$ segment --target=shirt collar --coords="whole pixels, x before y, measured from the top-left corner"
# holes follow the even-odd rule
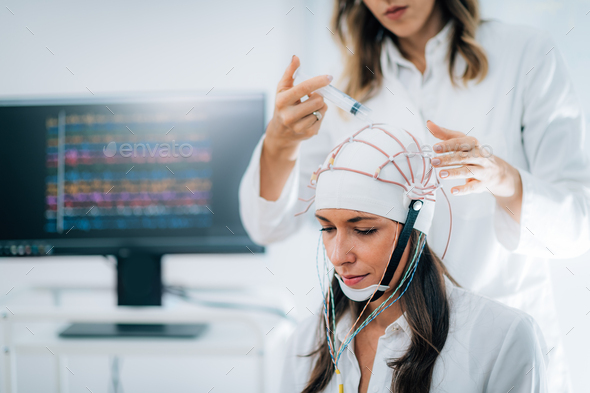
[[[390,64],[397,66],[401,65],[403,66],[410,67],[414,65],[402,55],[398,48],[390,37],[385,37],[381,54],[381,68],[384,73],[391,67]],[[451,31],[455,21],[451,18],[445,25],[441,31],[427,41],[425,50],[426,54],[432,53],[437,49],[448,49],[451,38]]]
[[[352,313],[349,309],[343,315],[336,327],[336,336],[341,343],[342,343],[354,322]],[[389,335],[391,333],[400,329],[404,331],[409,337],[411,334],[411,330],[407,321],[406,318],[407,313],[405,311],[399,318],[388,326],[385,331],[385,335]],[[445,291],[448,300],[455,286],[446,275],[443,275],[445,284]],[[347,336],[349,337],[355,332],[352,332]]]

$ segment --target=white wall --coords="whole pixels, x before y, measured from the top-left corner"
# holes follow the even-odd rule
[[[267,121],[271,116],[276,85],[293,53],[299,55],[309,73],[326,73],[339,68],[339,54],[326,27],[332,8],[331,2],[291,1],[226,1],[222,2],[178,1],[79,2],[68,0],[50,2],[6,0],[0,10],[0,96],[84,94],[103,93],[179,90],[217,91],[262,89],[268,94]],[[265,256],[244,255],[227,257],[188,256],[168,257],[166,264],[166,277],[169,282],[199,285],[243,284],[246,277],[252,285],[272,287],[295,304],[294,315],[299,319],[306,317],[319,301],[314,264],[317,227],[311,226],[288,240],[271,246]],[[551,31],[568,63],[587,114],[590,119],[590,52],[588,44],[590,37],[590,1],[486,1],[482,4],[484,16],[493,16],[510,22],[530,24]],[[577,392],[586,391],[585,379],[589,364],[590,338],[584,334],[590,327],[590,253],[574,260],[553,262],[553,273],[562,329],[569,361]],[[113,266],[101,258],[56,258],[45,260],[2,260],[0,264],[0,297],[13,287],[56,282],[86,285],[113,285]],[[189,360],[180,360],[176,363],[130,361],[123,362],[123,383],[133,390],[148,392],[155,388],[154,382],[160,376],[169,383],[169,390],[185,391],[183,387],[193,382]],[[52,366],[42,359],[30,359],[18,369],[28,387],[41,392]],[[80,379],[96,382],[94,392],[106,391],[107,368],[104,362],[94,359],[78,359],[85,373],[72,382],[78,392]],[[214,375],[219,364],[210,364],[211,370],[200,370]],[[190,391],[206,391],[210,388],[203,388]]]

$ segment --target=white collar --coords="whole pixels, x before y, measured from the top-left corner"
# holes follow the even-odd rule
[[[414,65],[402,55],[397,46],[395,45],[390,37],[386,37],[384,40],[381,55],[381,69],[384,74],[394,65],[396,74],[399,66],[413,67]],[[446,24],[441,31],[427,41],[425,49],[426,54],[432,53],[436,50],[444,49],[446,55],[451,39],[451,31],[455,21],[451,18]]]
[[[350,310],[345,312],[336,326],[336,336],[339,341],[343,342],[353,323],[353,317]],[[401,328],[406,334],[411,335],[411,330],[405,317],[406,313],[404,312],[397,320],[393,322],[386,328],[385,333],[386,336],[392,332]],[[449,299],[452,291],[455,287],[448,277],[444,275],[445,288],[447,299]],[[353,332],[348,335],[350,336]]]

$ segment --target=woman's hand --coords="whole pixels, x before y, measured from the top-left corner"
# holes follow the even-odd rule
[[[291,61],[278,85],[273,116],[266,130],[265,143],[268,142],[268,146],[274,153],[278,150],[292,150],[302,141],[308,139],[317,134],[328,106],[321,95],[312,92],[331,83],[332,77],[327,75],[317,76],[293,86],[293,74],[300,64],[298,57],[294,55]],[[322,120],[318,120],[313,111],[318,111],[321,115]],[[310,98],[302,103],[301,98],[307,95]]]
[[[431,162],[434,168],[445,168],[438,173],[442,179],[467,179],[465,185],[452,187],[451,194],[459,196],[474,193],[489,192],[495,197],[498,203],[508,209],[516,221],[520,222],[520,213],[522,202],[522,182],[518,170],[500,158],[493,155],[490,149],[482,148],[476,138],[457,131],[449,130],[439,126],[429,120],[427,123],[427,127],[435,137],[444,141],[433,145],[434,153],[452,153],[436,156]],[[446,167],[461,165],[460,167],[451,169]]]
[[[317,134],[327,108],[322,96],[312,92],[330,83],[333,77],[317,76],[293,86],[293,74],[300,64],[298,57],[294,56],[278,85],[273,117],[267,127],[262,147],[260,162],[260,196],[268,201],[277,201],[295,164],[301,142]],[[320,121],[313,112],[318,111],[321,115]],[[303,102],[299,100],[306,95],[310,98]]]

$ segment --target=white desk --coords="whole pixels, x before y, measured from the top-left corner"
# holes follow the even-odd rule
[[[14,305],[6,307],[6,302],[2,308],[0,322],[3,334],[2,346],[5,358],[3,374],[4,386],[3,392],[10,393],[18,392],[16,384],[16,357],[20,354],[51,354],[55,357],[56,387],[58,392],[63,393],[67,392],[67,357],[71,355],[89,354],[98,355],[147,355],[170,356],[192,355],[197,356],[239,356],[252,357],[258,364],[257,386],[256,391],[264,392],[265,378],[264,372],[265,342],[269,330],[289,322],[278,317],[260,315],[262,313],[229,309],[217,309],[189,304],[171,299],[169,295],[165,295],[163,307],[120,307],[105,305],[95,305],[86,307],[62,305],[46,305],[34,306],[9,302]],[[141,338],[81,339],[61,338],[57,335],[71,322],[144,323],[206,323],[210,326],[202,335],[195,339]],[[44,322],[35,328],[29,328],[38,322]]]

